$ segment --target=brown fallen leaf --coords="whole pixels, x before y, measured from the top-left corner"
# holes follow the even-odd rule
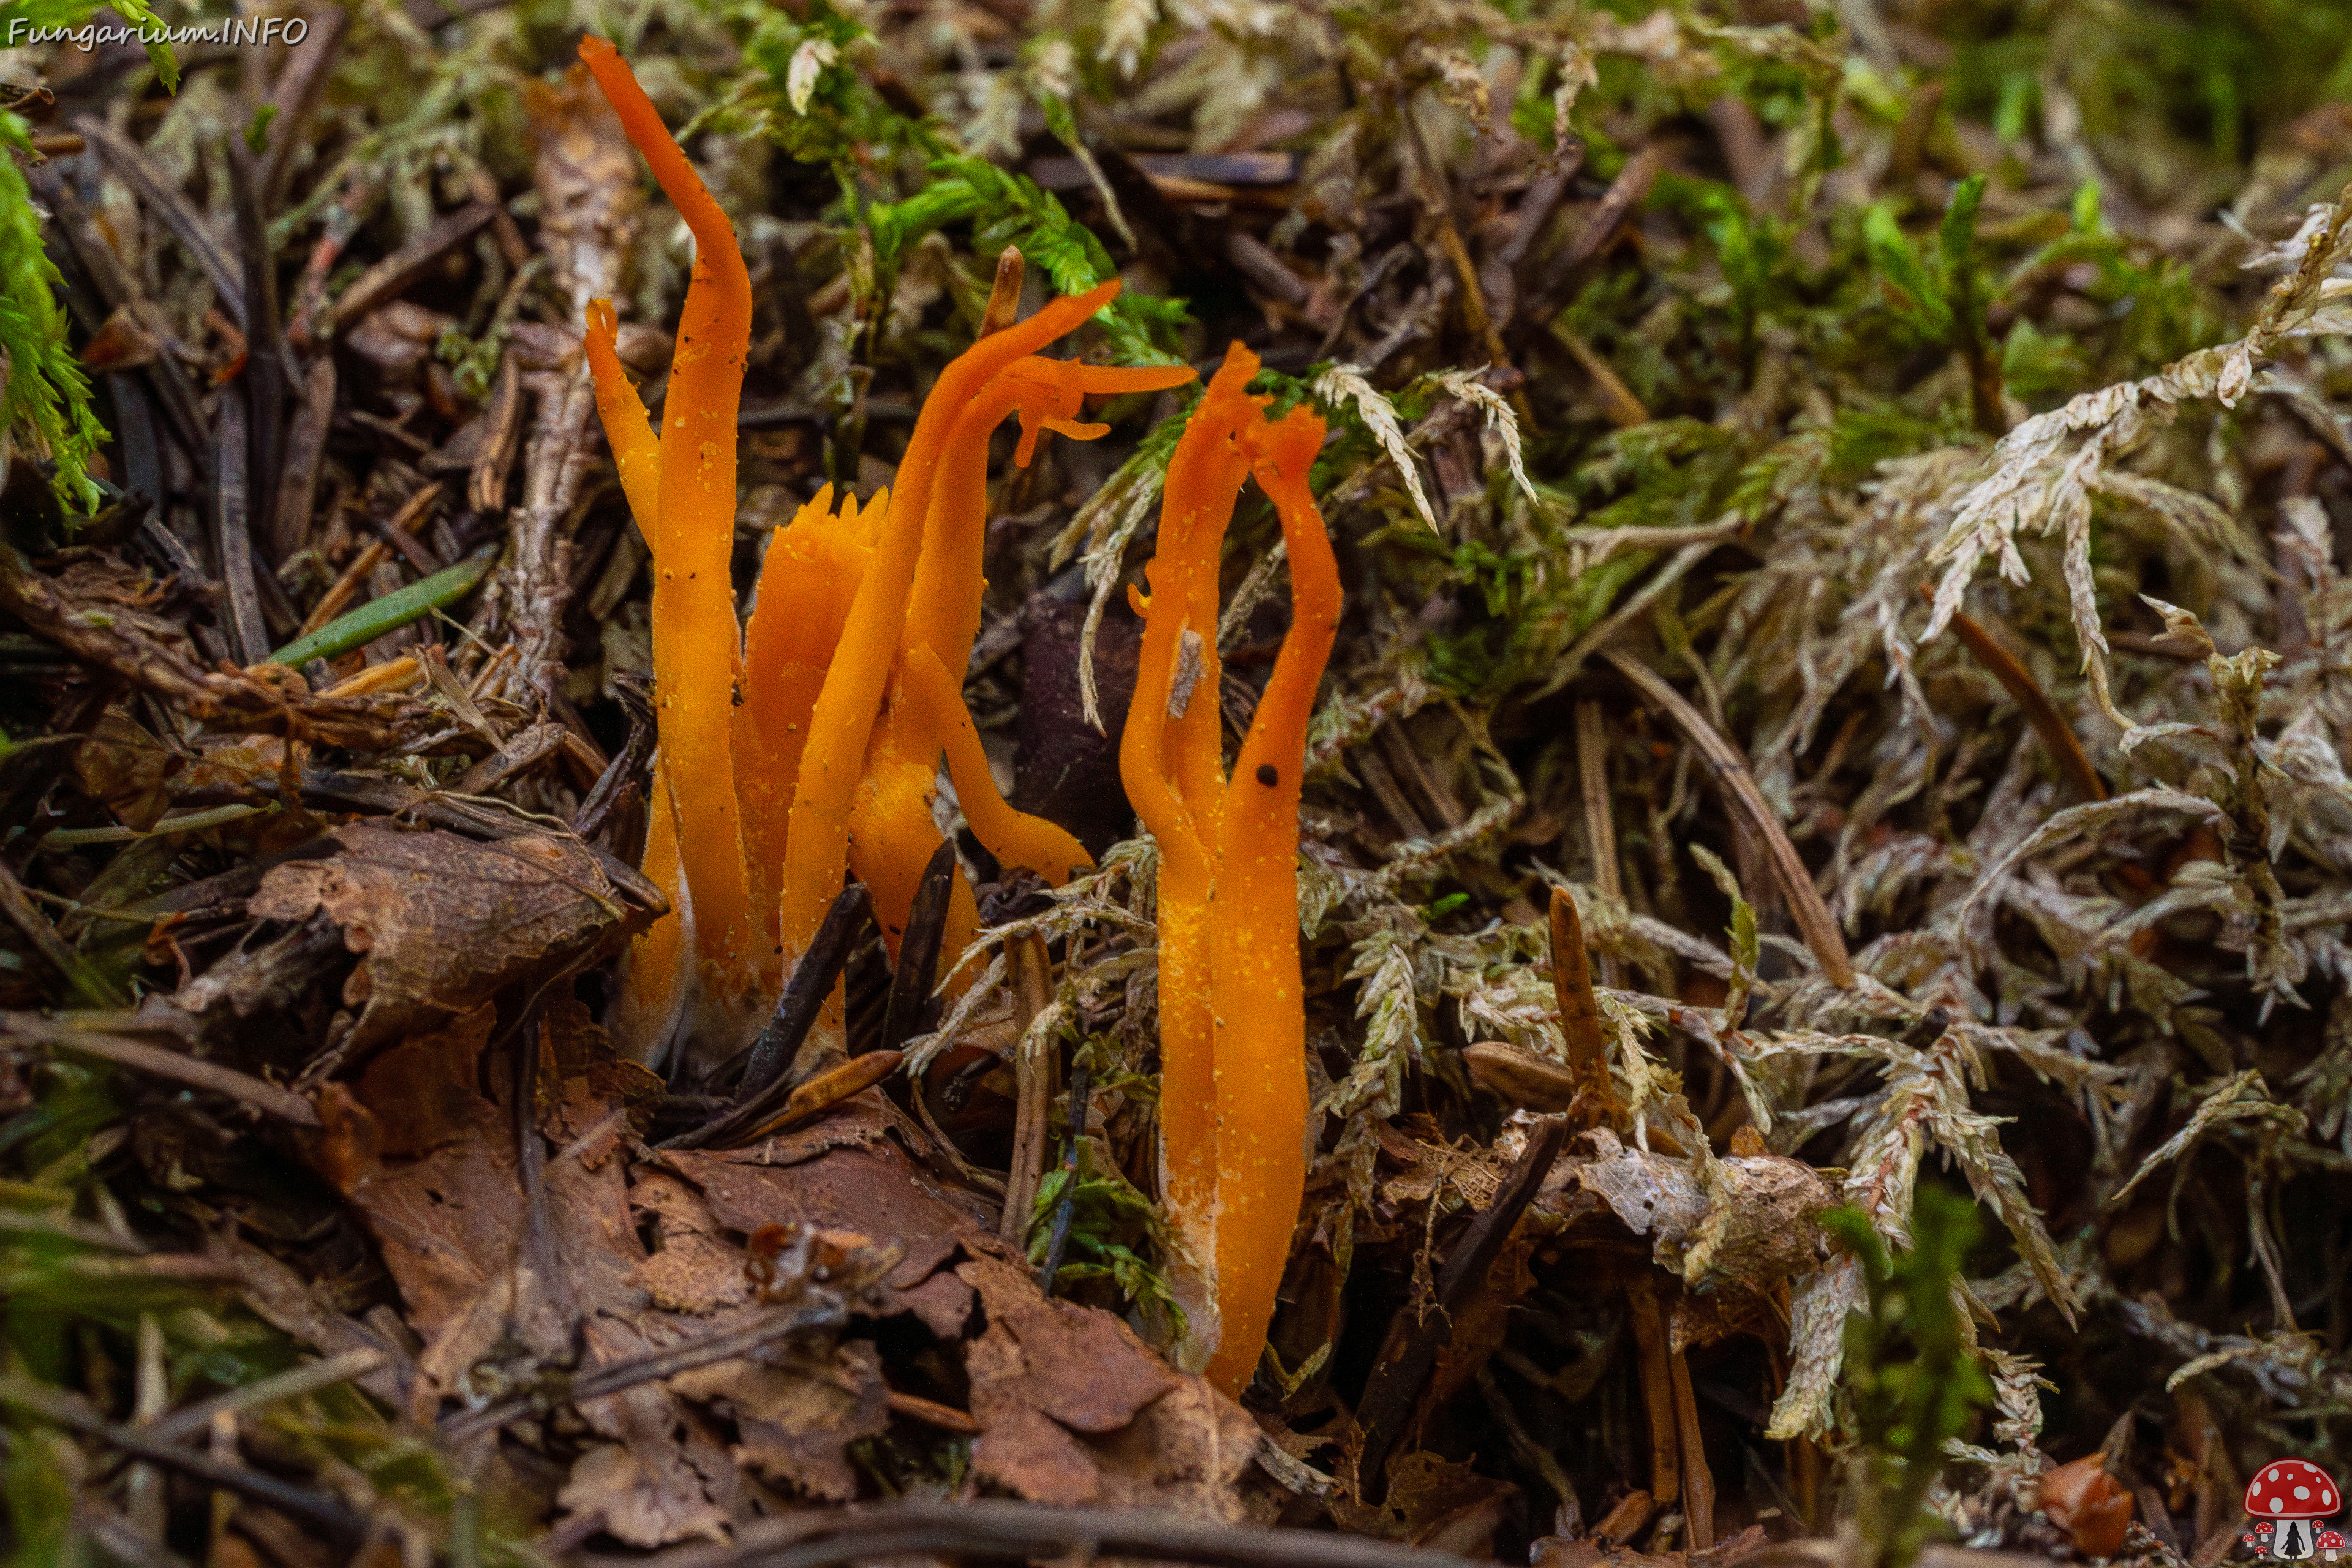
[[[736,1459],[772,1482],[786,1485],[813,1499],[845,1502],[857,1497],[858,1475],[846,1452],[850,1443],[883,1433],[888,1424],[890,1402],[878,1352],[870,1341],[848,1341],[824,1350],[798,1346],[757,1363],[742,1360],[717,1363],[668,1380],[672,1393],[709,1403],[736,1420],[740,1436],[733,1451]]]
[[[93,726],[74,756],[74,768],[85,792],[106,805],[122,825],[137,832],[148,832],[164,816],[172,797],[172,782],[184,769],[187,761],[163,744],[154,735],[117,711],[109,711]]]
[[[593,853],[576,840],[529,836],[484,844],[444,831],[405,832],[376,821],[362,821],[334,831],[338,853],[328,858],[290,861],[269,871],[247,906],[254,917],[299,922],[321,910],[342,929],[347,948],[363,956],[342,988],[345,1002],[362,1007],[350,1047],[359,1057],[408,1036],[440,1027],[521,981],[546,982],[596,960],[649,924],[653,914],[618,890]]]

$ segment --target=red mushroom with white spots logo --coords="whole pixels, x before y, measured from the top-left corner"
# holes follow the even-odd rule
[[[2319,1549],[2315,1521],[2332,1517],[2342,1506],[2341,1491],[2330,1476],[2316,1467],[2300,1459],[2278,1459],[2261,1468],[2250,1482],[2244,1499],[2246,1511],[2256,1520],[2274,1523],[2277,1531],[2269,1551],[2283,1561],[2312,1559]]]
[[[2346,1537],[2339,1531],[2328,1530],[2321,1532],[2318,1538],[2317,1546],[2330,1563],[2336,1562],[2339,1552],[2347,1549]]]

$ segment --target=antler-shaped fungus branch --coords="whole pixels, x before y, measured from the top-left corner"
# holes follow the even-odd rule
[[[1272,426],[1245,387],[1259,367],[1255,355],[1234,344],[1181,439],[1170,470],[1137,682],[1121,747],[1122,781],[1160,850],[1159,948],[1163,1158],[1167,1205],[1197,1265],[1213,1269],[1213,1299],[1196,1315],[1188,1359],[1206,1358],[1206,1375],[1230,1392],[1246,1384],[1262,1349],[1304,1188],[1307,1110],[1296,857],[1307,719],[1336,634],[1340,601],[1335,561],[1307,481],[1325,426],[1303,406]],[[1295,616],[1229,784],[1223,779],[1215,641],[1221,547],[1243,479],[1254,472],[1276,504],[1290,552]]]

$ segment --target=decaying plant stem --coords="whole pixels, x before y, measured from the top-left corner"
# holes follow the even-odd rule
[[[1634,685],[1644,700],[1664,714],[1707,763],[1722,787],[1727,803],[1765,846],[1772,868],[1803,938],[1830,982],[1843,989],[1853,989],[1856,977],[1841,931],[1786,831],[1759,789],[1741,752],[1720,734],[1696,708],[1646,666],[1625,653],[1604,649],[1601,657]]]

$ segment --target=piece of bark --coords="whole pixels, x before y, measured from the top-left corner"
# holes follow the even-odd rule
[[[272,647],[261,610],[251,542],[250,449],[246,402],[232,389],[222,395],[218,406],[213,498],[211,514],[214,545],[226,591],[229,629],[236,660],[248,668],[265,661]]]
[[[309,542],[316,502],[317,482],[333,416],[337,382],[332,355],[322,355],[305,372],[298,402],[287,427],[284,468],[272,520],[268,550],[274,563],[283,563]]]

